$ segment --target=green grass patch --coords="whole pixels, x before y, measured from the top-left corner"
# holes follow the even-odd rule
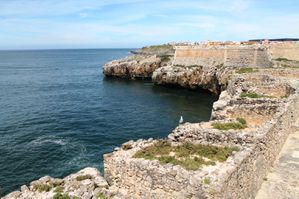
[[[240,94],[240,97],[244,98],[248,97],[249,98],[274,98],[274,97],[266,95],[263,95],[252,92],[244,92]]]
[[[61,186],[57,186],[54,191],[54,192],[58,193],[62,193],[64,189],[65,188]]]
[[[179,165],[188,170],[196,170],[202,167],[202,165],[215,165],[216,161],[222,162],[226,160],[232,153],[234,151],[238,150],[237,148],[221,147],[212,146],[208,145],[197,145],[187,142],[181,145],[177,146],[171,146],[170,142],[166,141],[158,141],[158,142],[135,153],[134,158],[141,158],[149,160],[154,160],[154,159],[158,160],[162,164],[166,164],[170,163],[175,165]],[[169,154],[174,153],[171,155]]]
[[[107,199],[109,198],[102,193],[98,193],[97,195],[98,199]]]
[[[169,62],[173,56],[171,55],[161,55],[159,56],[162,62]]]
[[[240,123],[244,125],[247,125],[247,121],[243,118],[237,118],[236,120]]]
[[[56,193],[53,197],[53,199],[71,199],[71,198],[68,194]]]
[[[251,73],[258,72],[258,69],[247,67],[243,68],[241,68],[236,71],[236,72],[240,74],[247,73]]]
[[[92,177],[92,176],[88,174],[86,175],[77,176],[76,179],[78,181],[82,181],[87,179],[91,179]]]
[[[207,178],[204,178],[203,183],[206,184],[210,184],[211,182],[211,181],[209,177],[205,177]]]
[[[238,129],[243,129],[247,128],[247,125],[245,124],[243,124],[239,122],[230,122],[224,123],[218,122],[214,122],[213,124],[212,122],[212,127],[216,129],[223,130]]]
[[[46,184],[37,184],[39,185],[35,185],[34,188],[40,192],[49,192],[52,188],[50,185]]]

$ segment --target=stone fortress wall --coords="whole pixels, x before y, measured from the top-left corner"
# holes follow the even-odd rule
[[[298,42],[296,43],[284,43],[272,45],[268,45],[267,48],[272,58],[272,59],[285,58],[289,60],[292,60],[299,61],[299,44]]]
[[[299,44],[295,43],[285,43],[281,44],[257,45],[237,45],[215,46],[176,46],[175,49],[176,49],[175,56],[173,63],[175,65],[222,65],[230,67],[244,67],[265,68],[273,66],[272,65],[271,59],[285,58],[286,59],[299,61]]]

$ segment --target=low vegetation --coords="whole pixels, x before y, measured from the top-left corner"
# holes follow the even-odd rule
[[[238,122],[226,122],[228,123],[214,122],[216,123],[212,123],[212,127],[216,129],[222,130],[239,129],[244,129],[248,126],[246,125],[244,125]]]
[[[173,55],[175,51],[175,50],[172,45],[165,44],[163,45],[158,45],[148,46],[144,47],[137,51],[139,52],[147,54],[151,54],[166,55],[171,55],[169,54]]]
[[[136,158],[141,158],[149,160],[158,160],[162,164],[167,164],[169,163],[175,165],[179,165],[188,170],[196,170],[200,168],[204,165],[214,165],[218,162],[222,162],[226,160],[232,153],[234,151],[238,150],[237,148],[221,147],[212,146],[208,145],[197,145],[187,142],[181,145],[177,146],[172,146],[169,141],[159,141],[151,146],[145,148],[137,152],[133,157]]]
[[[59,192],[57,193],[53,196],[53,199],[73,199],[67,194],[63,194]],[[76,199],[79,199],[79,197],[76,197]],[[75,197],[72,198],[75,199]]]
[[[293,61],[286,58],[278,58],[274,60],[279,61]]]
[[[243,68],[241,68],[236,71],[236,72],[240,74],[247,73],[251,73],[258,72],[258,69],[247,67]]]
[[[92,177],[92,176],[88,174],[86,175],[77,176],[76,179],[78,181],[82,181],[87,179],[91,179]]]
[[[58,193],[62,193],[64,188],[65,187],[59,186],[55,188],[54,192]]]
[[[203,183],[206,184],[210,184],[211,182],[210,178],[206,177],[205,179],[204,177]]]
[[[243,118],[237,118],[237,121],[235,122],[225,122],[227,123],[220,122],[216,122],[212,123],[212,127],[216,129],[222,130],[239,129],[244,129],[248,127],[247,124],[246,120]]]
[[[99,198],[97,199],[108,199],[108,197],[107,197],[102,193],[98,193],[97,197]]]
[[[50,185],[46,184],[38,184],[33,187],[40,192],[49,192],[52,188]]]
[[[258,94],[254,92],[244,92],[240,94],[240,97],[244,98],[248,97],[249,98],[274,98],[271,96]]]
[[[162,62],[169,62],[173,56],[171,55],[161,55],[159,56]]]

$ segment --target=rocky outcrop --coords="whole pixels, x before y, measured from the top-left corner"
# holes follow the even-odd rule
[[[203,89],[208,90],[214,93],[218,94],[226,88],[229,78],[233,71],[232,69],[221,67],[223,66],[198,66],[196,65],[192,66],[188,66],[178,65],[172,66],[168,66],[162,67],[153,72],[152,80],[155,84],[162,85],[171,85],[194,89],[200,88]]]
[[[146,55],[138,55],[134,56],[131,56],[124,59],[113,61],[108,63],[103,66],[103,73],[107,76],[113,76],[123,78],[135,79],[136,78],[151,78],[152,75],[155,70],[160,67],[162,63],[161,58],[160,58],[155,55],[150,56]]]
[[[23,185],[20,189],[20,191],[15,191],[9,194],[1,199],[53,199],[65,198],[74,199],[94,199],[98,198],[103,195],[108,195],[108,184],[97,169],[93,168],[86,168],[74,174],[72,174],[62,179],[54,178],[49,176],[45,176],[35,181],[31,182],[29,186]]]

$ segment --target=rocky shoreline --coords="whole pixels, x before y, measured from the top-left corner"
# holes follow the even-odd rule
[[[3,199],[20,198],[80,198],[84,199],[105,198],[205,198],[213,199],[232,198],[254,198],[270,168],[284,143],[289,133],[295,130],[293,126],[295,119],[299,117],[298,109],[299,105],[299,71],[296,66],[297,61],[271,60],[272,67],[259,68],[241,67],[233,67],[222,64],[192,65],[175,65],[176,53],[170,56],[169,46],[163,46],[163,50],[159,50],[156,54],[147,47],[145,52],[140,51],[129,57],[107,63],[103,68],[103,73],[107,76],[132,79],[141,78],[151,78],[156,85],[173,85],[191,89],[202,88],[220,95],[219,100],[214,103],[210,121],[198,123],[187,123],[180,125],[163,140],[150,139],[146,140],[130,141],[117,148],[111,153],[104,155],[104,165],[105,169],[104,178],[96,169],[90,168],[84,169],[63,179],[44,177],[37,181],[32,182],[29,187],[25,185],[21,187],[21,191],[12,192]],[[202,155],[187,157],[186,150],[179,158],[172,150],[176,147],[182,146],[187,143],[191,143],[197,146],[216,147],[220,150],[224,148],[238,149],[219,161],[213,158],[206,150]],[[160,154],[156,157],[146,152],[151,147],[155,147],[158,142],[166,142],[170,144],[160,146],[158,151],[169,150],[164,160]],[[182,163],[187,158],[194,165],[200,158],[201,162],[200,169],[188,169]],[[137,159],[136,154],[145,149],[145,156]],[[206,161],[212,163],[206,165]],[[160,48],[154,47],[155,51]],[[287,62],[292,63],[286,66]]]

